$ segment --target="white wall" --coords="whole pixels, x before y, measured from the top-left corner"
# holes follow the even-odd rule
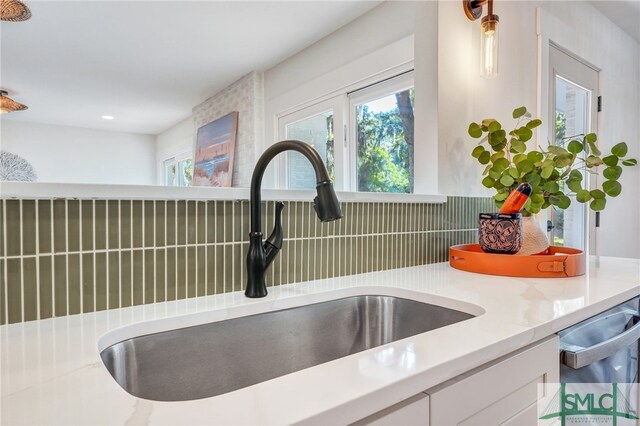
[[[195,126],[193,117],[192,115],[155,136],[156,150],[156,163],[158,184],[163,184],[164,180],[164,171],[160,165],[165,160],[174,156],[187,152],[193,154],[195,135]]]
[[[546,122],[548,114],[548,41],[553,41],[600,68],[600,92],[603,96],[604,109],[598,118],[598,131],[601,147],[606,150],[619,141],[626,141],[633,156],[640,156],[640,45],[586,2],[563,1],[541,2],[503,1],[495,4],[495,12],[500,16],[499,63],[498,77],[492,80],[481,79],[478,68],[479,22],[470,22],[462,12],[458,2],[439,2],[439,76],[438,95],[439,123],[438,127],[439,179],[440,193],[451,195],[490,195],[494,192],[483,188],[479,178],[483,168],[469,155],[475,143],[467,134],[467,123],[489,117],[500,119],[504,125],[510,125],[511,109],[524,104]],[[640,220],[636,217],[640,207],[635,189],[640,185],[640,167],[625,170],[621,181],[624,188],[622,195],[611,200],[602,215],[600,254],[612,256],[640,257]],[[539,142],[545,147],[548,139],[546,123],[537,133]],[[537,10],[540,6],[540,24],[538,28]],[[416,50],[416,62],[420,52]]]
[[[0,123],[0,149],[22,156],[32,164],[37,174],[39,182],[80,183],[125,184],[151,185],[156,183],[156,161],[155,138],[151,135],[117,132],[7,120],[3,119]]]

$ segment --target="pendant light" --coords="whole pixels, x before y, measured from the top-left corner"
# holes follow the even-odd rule
[[[9,93],[3,90],[0,90],[0,114],[4,114],[28,109],[28,107],[24,105],[14,101],[14,100],[6,96]]]
[[[32,15],[30,10],[25,4],[18,0],[0,0],[0,20],[4,21],[15,22],[24,21],[30,19]]]
[[[486,16],[481,19],[481,35],[480,58],[480,76],[486,78],[493,78],[497,76],[498,68],[498,28],[499,16],[493,13],[493,0],[463,0],[463,8],[466,15],[472,21],[479,19],[482,14],[482,6],[487,5],[488,12]]]

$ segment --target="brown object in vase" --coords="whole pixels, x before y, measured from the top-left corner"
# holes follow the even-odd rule
[[[12,112],[25,110],[29,108],[28,107],[15,101],[5,95],[9,94],[5,90],[0,90],[0,114],[4,114]]]
[[[528,183],[521,183],[516,189],[512,191],[503,204],[499,212],[499,213],[504,214],[511,214],[518,213],[523,208],[525,204],[532,192],[532,186]]]
[[[18,22],[25,21],[31,18],[32,15],[30,10],[25,4],[18,0],[1,0],[0,5],[0,20],[4,21],[13,22]]]

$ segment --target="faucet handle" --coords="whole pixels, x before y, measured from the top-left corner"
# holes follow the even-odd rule
[[[281,201],[277,201],[275,207],[275,222],[273,230],[269,237],[265,241],[263,245],[267,259],[267,264],[269,264],[275,257],[278,251],[282,248],[283,240],[283,235],[281,215],[285,204]]]

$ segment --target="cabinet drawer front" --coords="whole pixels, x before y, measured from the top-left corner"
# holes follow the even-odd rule
[[[556,335],[513,354],[500,359],[480,370],[460,377],[460,379],[445,387],[437,387],[427,392],[430,396],[430,424],[439,426],[448,425],[525,425],[537,424],[537,387],[539,383],[557,383],[559,379],[559,361],[558,354],[559,342]]]
[[[428,425],[429,417],[429,396],[423,393],[417,395],[374,414],[352,424],[351,426],[362,426],[366,425],[387,426],[416,426],[420,425],[424,426]]]

